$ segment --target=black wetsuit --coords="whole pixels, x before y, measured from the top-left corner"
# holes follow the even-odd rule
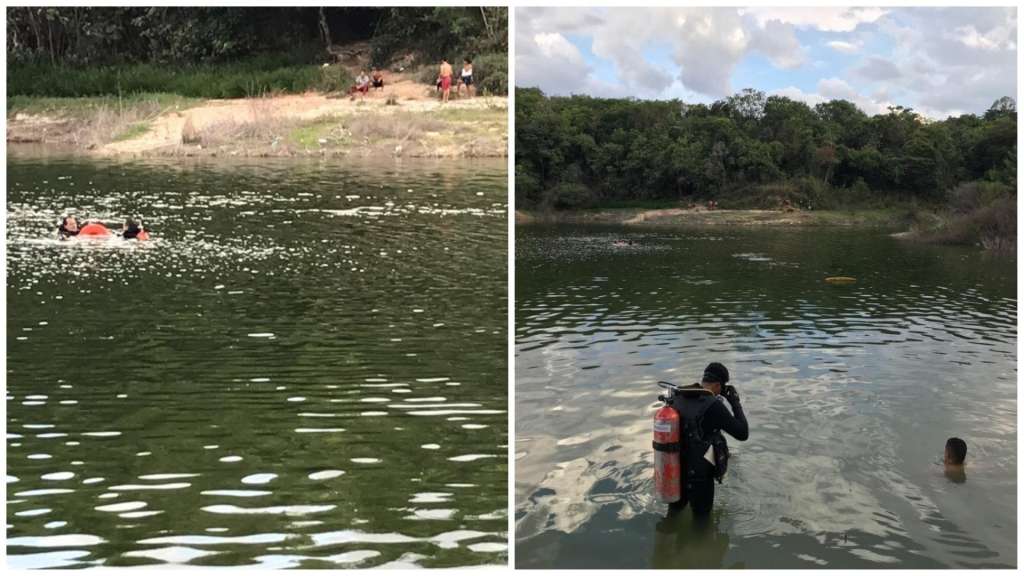
[[[685,469],[683,481],[687,484],[682,489],[683,497],[680,501],[670,504],[670,510],[681,511],[688,503],[692,504],[694,513],[699,515],[708,514],[712,509],[714,497],[714,466],[701,458],[698,464],[702,469],[696,470]],[[701,430],[706,440],[723,431],[740,441],[747,440],[749,433],[748,424],[738,398],[732,405],[732,414],[724,403],[716,398],[704,413],[701,422]],[[700,388],[699,383],[686,387],[694,389]],[[676,402],[687,402],[686,398],[676,399]],[[682,406],[675,406],[682,414]],[[686,463],[684,458],[684,469]]]

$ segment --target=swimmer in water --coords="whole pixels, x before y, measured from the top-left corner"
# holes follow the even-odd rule
[[[965,462],[967,450],[967,446],[964,440],[956,437],[952,437],[947,440],[944,453],[944,472],[946,477],[955,483],[964,483],[966,480],[965,467]]]
[[[148,239],[148,234],[144,229],[141,223],[129,218],[122,227],[122,237],[127,240],[131,239],[144,240]]]
[[[77,236],[79,232],[79,227],[75,217],[70,215],[64,217],[58,227],[58,240],[65,240],[70,237]]]

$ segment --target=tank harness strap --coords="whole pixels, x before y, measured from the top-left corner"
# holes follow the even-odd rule
[[[681,452],[681,442],[661,443],[655,441],[652,443],[655,450],[665,452]]]
[[[702,423],[704,417],[706,413],[715,402],[716,400],[712,399],[712,401],[706,402],[704,406],[700,408],[698,412],[693,416],[694,428],[693,432],[694,432],[699,440],[705,441]]]

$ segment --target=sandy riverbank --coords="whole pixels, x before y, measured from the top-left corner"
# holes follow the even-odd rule
[[[122,156],[379,156],[430,157],[507,157],[507,97],[479,97],[440,102],[432,87],[400,78],[383,92],[376,92],[364,98],[351,98],[346,95],[307,94],[227,100],[190,101],[187,105],[146,112],[75,107],[74,100],[68,102],[67,110],[55,109],[41,113],[17,112],[7,114],[7,141],[69,146],[91,154]]]
[[[898,211],[890,210],[827,211],[735,210],[692,208],[640,209],[624,208],[550,212],[516,211],[516,224],[547,223],[595,224],[611,224],[633,226],[814,226],[830,225],[897,227],[902,225],[902,216]]]

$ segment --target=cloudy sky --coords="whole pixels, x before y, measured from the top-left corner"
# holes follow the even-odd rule
[[[586,94],[596,96],[659,99],[678,98],[688,102],[710,102],[749,87],[814,103],[835,98],[851,100],[870,114],[883,112],[889,104],[901,104],[933,118],[985,111],[999,96],[1017,96],[1017,13],[1015,8],[766,8],[524,8],[516,8],[516,84],[521,87],[538,87],[550,95]]]

